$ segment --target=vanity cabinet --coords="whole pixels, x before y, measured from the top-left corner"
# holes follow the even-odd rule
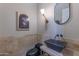
[[[40,47],[41,51],[41,54],[47,56],[63,56],[63,54],[55,51],[54,50],[47,47],[47,46],[44,45]]]
[[[44,45],[40,47],[41,51],[41,55],[44,56],[73,56],[74,55],[74,51],[73,53],[72,49],[68,48],[65,48],[62,52],[58,52],[54,50],[47,47],[47,46]]]

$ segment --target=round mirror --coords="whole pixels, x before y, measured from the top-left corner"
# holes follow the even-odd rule
[[[66,24],[69,20],[70,16],[69,18],[69,3],[58,3],[55,5],[54,12],[54,19],[57,24],[61,25]]]

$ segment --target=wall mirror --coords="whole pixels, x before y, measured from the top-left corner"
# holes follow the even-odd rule
[[[55,23],[59,24],[60,25],[66,24],[69,20],[70,16],[70,11],[69,13],[70,5],[69,3],[58,3],[55,5],[54,12],[54,19]]]

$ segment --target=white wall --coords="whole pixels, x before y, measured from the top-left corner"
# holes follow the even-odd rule
[[[57,33],[61,33],[61,27],[60,29],[61,26],[56,24],[54,21],[54,9],[55,3],[41,3],[40,5],[39,3],[38,10],[38,33],[40,33],[44,34],[43,37],[44,41],[45,39],[49,39],[54,38],[54,37]],[[48,21],[49,21],[47,30],[45,30],[45,20],[43,16],[41,15],[40,10],[41,9],[44,8],[45,10],[45,14],[48,19]]]
[[[70,17],[70,21],[66,24],[61,26],[62,25],[59,25],[55,24],[54,19],[54,10],[55,4],[51,3],[53,4],[49,4],[45,3],[47,4],[39,4],[38,11],[38,33],[44,33],[43,38],[45,39],[54,38],[54,36],[58,33],[62,33],[63,34],[65,39],[79,40],[79,26],[78,28],[79,24],[79,4],[75,3],[71,4],[70,9],[70,15],[71,13]],[[47,17],[49,21],[48,25],[48,29],[46,31],[45,28],[45,22],[44,24],[45,21],[43,17],[39,11],[41,10],[39,9],[42,9],[43,7],[46,11],[46,14],[45,14]]]
[[[70,11],[71,15],[70,16],[71,18],[70,19],[71,21],[67,24],[63,26],[64,28],[64,37],[68,39],[77,40],[79,40],[79,4],[75,3],[74,3],[70,5]]]
[[[25,3],[21,4],[23,3],[19,4],[21,3],[17,4],[0,4],[0,36],[22,36],[30,34],[36,34],[37,32],[37,11],[36,13],[37,9],[37,4],[28,3],[24,4]],[[16,31],[16,11],[20,12],[24,12],[25,13],[29,16],[30,20],[30,30],[28,31]]]
[[[24,4],[0,4],[0,36],[22,36],[32,34],[36,34],[38,31],[38,34],[43,33],[44,33],[45,39],[54,38],[54,36],[58,33],[63,33],[62,28],[63,26],[64,30],[64,37],[68,39],[78,39],[79,37],[79,29],[78,24],[79,26],[79,19],[78,21],[79,17],[78,14],[79,16],[79,4],[75,3],[77,4],[71,4],[71,8],[70,6],[71,10],[71,18],[70,18],[71,20],[72,21],[67,24],[62,26],[58,25],[54,22],[54,11],[55,3],[42,3],[37,5],[37,4],[30,3],[26,4],[22,3]],[[16,31],[16,11],[24,12],[29,16],[30,20],[30,31]],[[46,14],[45,14],[49,21],[48,25],[48,29],[46,31],[45,28],[45,20],[41,14],[40,12],[40,8],[41,10],[43,7],[46,11]],[[38,20],[37,18],[38,16]]]

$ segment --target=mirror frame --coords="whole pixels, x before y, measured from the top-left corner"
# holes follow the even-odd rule
[[[69,17],[64,23],[60,23],[59,21],[54,19],[55,23],[59,25],[63,25],[67,23],[68,23],[68,22],[70,19],[70,2],[69,4]]]

